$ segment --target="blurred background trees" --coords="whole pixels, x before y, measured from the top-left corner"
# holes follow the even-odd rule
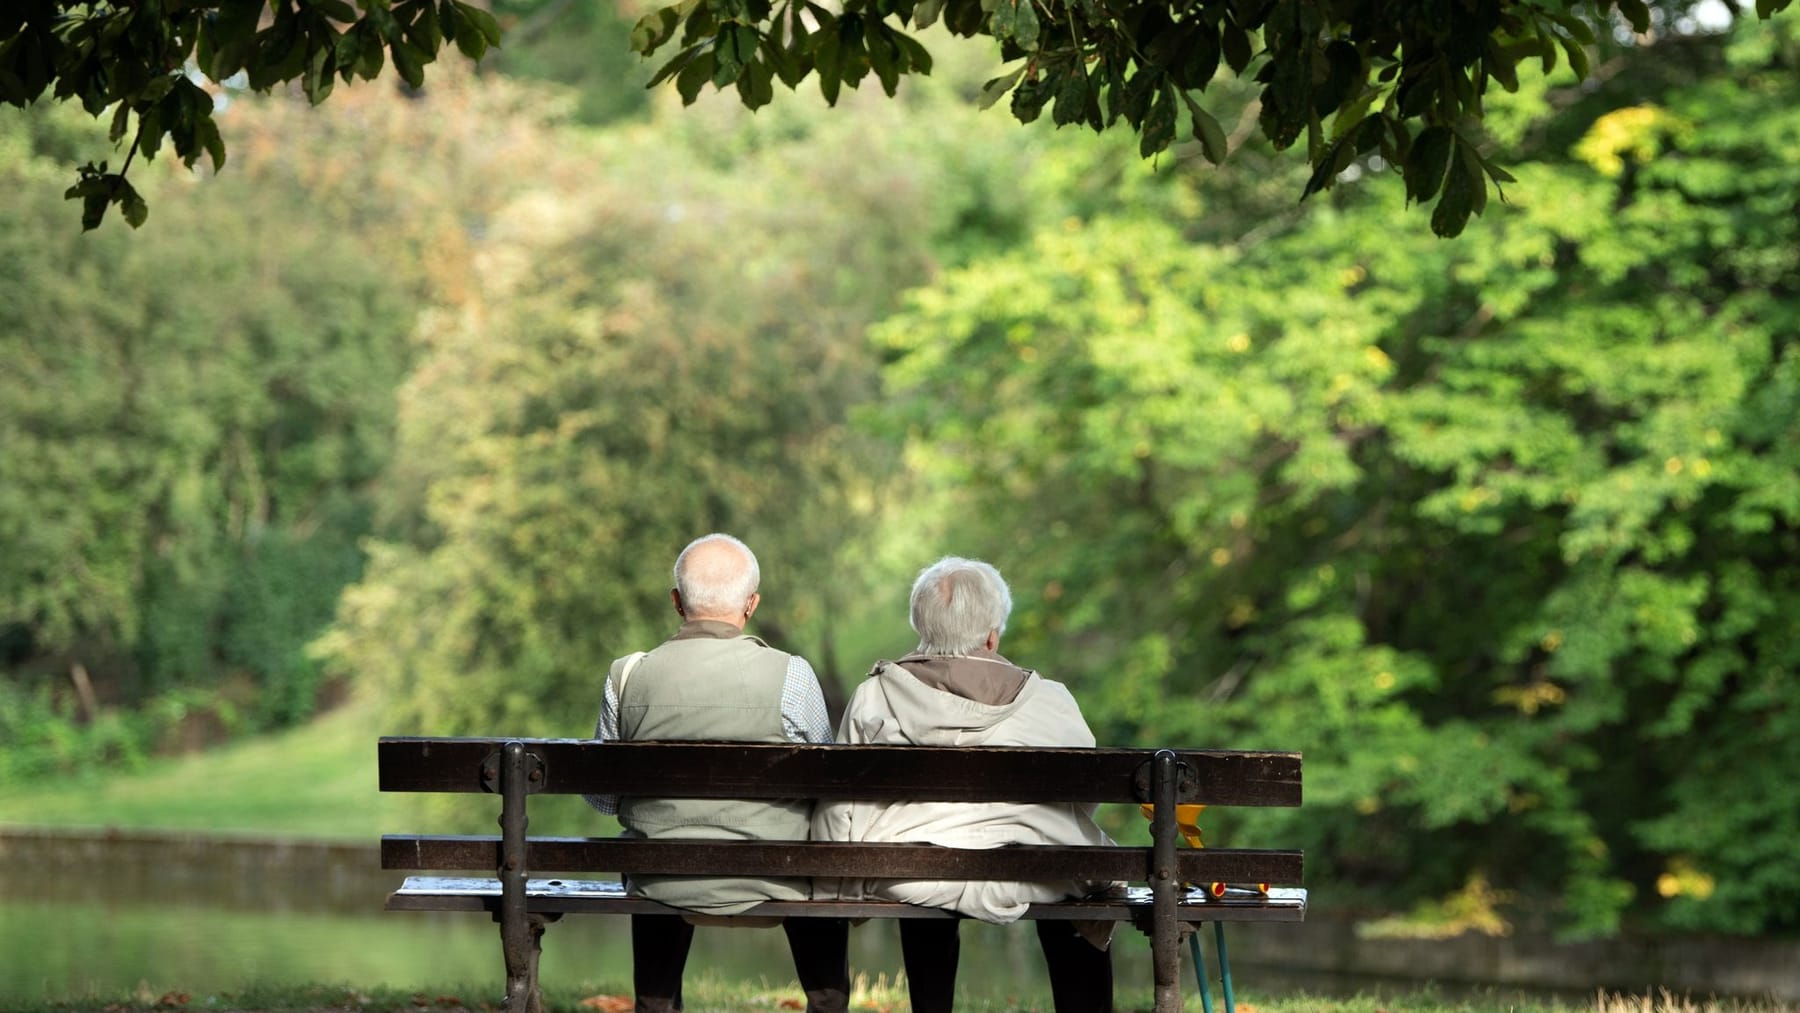
[[[667,567],[688,537],[719,528],[744,536],[764,559],[762,635],[809,656],[839,694],[877,657],[909,648],[903,596],[915,570],[947,551],[992,559],[1016,588],[1007,653],[1073,686],[1103,741],[1302,749],[1309,763],[1307,807],[1264,817],[1307,846],[1318,901],[1427,921],[1511,917],[1511,899],[1547,901],[1561,930],[1605,934],[1626,925],[1754,933],[1800,930],[1799,792],[1800,542],[1800,47],[1789,18],[1728,35],[1663,19],[1653,35],[1602,34],[1589,81],[1523,71],[1516,94],[1489,96],[1487,140],[1518,154],[1517,183],[1455,243],[1434,239],[1371,151],[1304,206],[1293,202],[1310,168],[1253,140],[1255,89],[1223,79],[1208,94],[1234,152],[1215,169],[1189,143],[1146,165],[1133,138],[1017,125],[970,108],[987,67],[940,39],[935,77],[829,109],[797,95],[750,115],[727,98],[684,110],[640,88],[643,67],[569,58],[578,37],[620,43],[604,7],[569,21],[545,0],[495,5],[520,40],[480,75],[437,71],[423,91],[362,84],[314,111],[291,97],[230,102],[231,169],[197,178],[160,163],[139,182],[159,211],[143,230],[76,234],[60,198],[68,162],[97,141],[84,117],[46,108],[0,117],[0,350],[0,774],[97,768],[298,721],[352,693],[393,732],[584,734],[606,662],[667,632]],[[1208,827],[1224,842],[1258,827]]]
[[[1633,105],[1598,102],[1589,132],[1569,148],[1550,147],[1519,173],[1520,205],[1450,246],[1395,228],[1384,195],[1352,193],[1284,232],[1189,242],[1162,214],[1109,213],[1040,234],[1028,247],[945,274],[874,332],[899,357],[888,375],[965,541],[1006,562],[1022,593],[1013,641],[1021,658],[1054,658],[1111,739],[1307,744],[1309,792],[1304,810],[1270,816],[1307,841],[1319,881],[1391,904],[1397,883],[1429,893],[1550,890],[1572,930],[1609,931],[1633,901],[1665,900],[1670,921],[1720,929],[1793,924],[1800,902],[1793,867],[1756,845],[1797,831],[1791,792],[1772,780],[1795,763],[1800,465],[1795,294],[1798,215],[1793,81],[1763,39],[1685,56],[1735,67],[1735,83],[1620,86]],[[1620,76],[1667,73],[1625,52]]]

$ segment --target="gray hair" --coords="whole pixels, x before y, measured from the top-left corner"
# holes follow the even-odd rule
[[[958,557],[945,557],[923,570],[913,585],[910,607],[910,623],[920,638],[918,652],[931,655],[962,656],[983,647],[989,632],[1003,632],[1012,604],[1010,590],[996,568],[986,562]]]
[[[760,582],[760,569],[754,553],[740,540],[728,534],[712,533],[695,539],[682,550],[673,567],[673,578],[684,608],[689,615],[716,616],[735,614],[745,608],[751,596],[757,592]],[[690,558],[696,548],[721,542],[736,549],[742,562],[734,563],[712,554],[703,557],[698,566],[690,566]]]

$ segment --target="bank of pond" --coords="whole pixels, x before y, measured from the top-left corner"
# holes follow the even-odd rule
[[[381,901],[402,875],[381,869],[373,845],[239,839],[185,834],[46,831],[0,827],[0,1009],[53,1000],[183,992],[207,994],[325,982],[404,990],[453,983],[500,992],[503,976],[497,931],[481,916],[384,913]],[[1315,908],[1304,925],[1231,925],[1232,962],[1240,988],[1269,997],[1297,991],[1325,994],[1414,989],[1429,981],[1449,990],[1507,988],[1543,996],[1590,997],[1598,987],[1638,994],[1660,988],[1703,995],[1740,995],[1800,1004],[1800,943],[1764,940],[1632,939],[1561,946],[1547,939],[1470,937],[1429,941],[1370,939],[1351,921]],[[560,922],[545,938],[542,978],[554,992],[628,993],[631,948],[624,918],[578,917]],[[1041,956],[1031,931],[972,923],[965,926],[961,991],[976,999],[1048,993]],[[777,930],[709,928],[697,932],[690,973],[778,990],[793,976],[783,935]],[[878,919],[852,931],[852,967],[870,980],[892,980],[902,966],[894,923]],[[1120,992],[1141,986],[1147,1007],[1151,980],[1147,942],[1140,934],[1122,928],[1114,946]]]

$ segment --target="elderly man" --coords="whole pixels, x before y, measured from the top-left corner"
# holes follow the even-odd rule
[[[917,651],[894,662],[881,661],[852,697],[839,729],[839,741],[855,744],[962,746],[1002,745],[1091,747],[1096,743],[1068,689],[1007,661],[996,652],[1012,604],[1009,589],[995,568],[981,561],[948,557],[923,570],[912,588],[910,619],[920,639]],[[819,805],[813,819],[814,838],[866,842],[901,841],[978,848],[1015,844],[1112,844],[1092,819],[1091,807],[1057,804],[831,802]],[[815,895],[881,898],[946,909],[991,922],[1013,922],[1030,903],[1084,895],[1111,885],[1070,881],[1051,883],[879,880],[817,883]],[[1057,1013],[1112,1010],[1112,976],[1109,927],[1060,921],[1038,921]],[[901,919],[900,928],[903,956],[914,1013],[951,1011],[959,952],[957,920]]]
[[[724,740],[754,742],[831,742],[831,730],[819,682],[806,660],[774,649],[742,630],[760,603],[758,563],[748,546],[727,534],[709,534],[690,543],[676,559],[671,599],[682,624],[671,638],[652,650],[617,659],[609,670],[594,738],[604,740]],[[708,800],[591,796],[587,800],[603,813],[616,813],[628,833],[648,838],[791,840],[808,838],[811,801]],[[681,983],[694,925],[678,916],[633,915],[633,967],[637,1011],[682,1010]],[[766,900],[806,899],[811,893],[807,880],[633,876],[632,891],[663,903],[703,914],[736,914]],[[847,921],[791,918],[783,922],[809,1011],[842,1011],[848,1008]]]

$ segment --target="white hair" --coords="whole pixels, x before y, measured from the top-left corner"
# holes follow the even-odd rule
[[[1010,590],[996,568],[984,561],[946,556],[922,571],[912,587],[910,610],[911,625],[920,638],[918,652],[931,655],[962,656],[983,647],[989,634],[1003,632],[1012,604]]]
[[[760,569],[754,553],[740,540],[728,534],[712,533],[695,539],[682,550],[673,567],[673,578],[686,613],[691,616],[717,616],[732,615],[745,609],[752,595],[757,592],[760,582]],[[712,543],[723,543],[736,549],[741,556],[741,564],[735,565],[725,560],[708,557],[700,566],[689,567],[690,557],[695,549]]]

